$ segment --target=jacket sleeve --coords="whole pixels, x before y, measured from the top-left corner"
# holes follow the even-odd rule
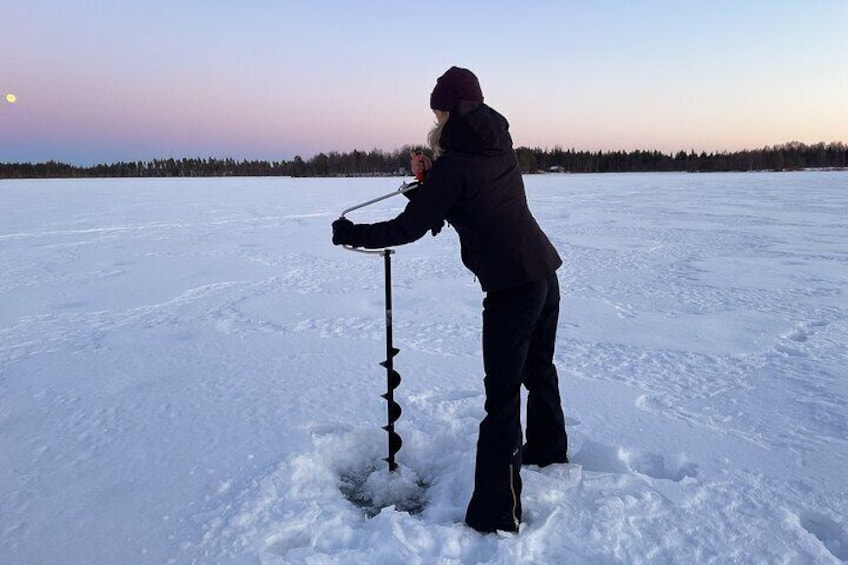
[[[406,244],[421,238],[430,229],[438,231],[459,197],[462,189],[462,180],[450,161],[447,154],[434,163],[427,176],[423,185],[415,190],[417,194],[409,200],[403,212],[392,220],[371,224],[356,224],[352,231],[352,244],[357,247],[372,248],[380,248]]]

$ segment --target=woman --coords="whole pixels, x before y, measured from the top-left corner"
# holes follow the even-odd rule
[[[518,531],[521,515],[521,491],[520,466],[524,464],[544,465],[567,462],[567,441],[557,376],[553,361],[560,298],[556,269],[562,264],[560,257],[529,211],[522,178],[505,118],[485,103],[477,77],[467,69],[452,67],[437,80],[429,102],[438,120],[429,138],[436,160],[432,162],[422,156],[412,156],[413,173],[425,173],[423,186],[414,191],[404,211],[393,220],[372,224],[354,224],[345,218],[333,222],[333,243],[369,248],[383,248],[415,241],[431,229],[435,235],[447,220],[459,234],[462,262],[476,275],[486,296],[483,302],[483,350],[486,415],[480,425],[477,447],[474,491],[466,512],[466,524],[481,532]],[[520,384],[528,389],[526,444],[522,447],[520,412]]]

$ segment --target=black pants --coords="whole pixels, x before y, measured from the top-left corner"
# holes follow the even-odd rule
[[[567,440],[560,398],[557,373],[553,363],[560,298],[557,275],[553,273],[543,280],[505,291],[488,293],[483,303],[483,352],[485,375],[484,384],[486,395],[485,407],[486,415],[480,425],[477,447],[474,491],[466,513],[466,523],[479,531],[517,530],[521,517],[521,478],[522,434],[520,416],[520,387],[523,383],[528,391],[527,420],[527,449],[534,454],[534,459],[563,460],[567,449]]]

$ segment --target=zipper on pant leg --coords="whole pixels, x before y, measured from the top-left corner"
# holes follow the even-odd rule
[[[509,467],[510,491],[511,491],[513,503],[512,506],[512,517],[513,521],[516,531],[518,530],[520,522],[516,515],[517,507],[517,498],[514,487],[514,466],[510,462]]]

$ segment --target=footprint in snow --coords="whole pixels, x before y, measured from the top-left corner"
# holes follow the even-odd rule
[[[697,465],[687,460],[682,454],[669,458],[656,454],[625,450],[619,450],[619,457],[631,471],[658,479],[670,480],[676,482],[680,482],[687,478],[696,477],[698,473]]]
[[[809,336],[808,331],[804,328],[799,326],[787,333],[782,336],[783,338],[791,340],[800,343],[806,342]]]
[[[803,356],[804,353],[794,348],[791,343],[802,344],[808,341],[819,329],[827,326],[828,322],[815,320],[808,322],[801,322],[797,324],[790,330],[784,333],[780,336],[781,340],[775,347],[776,351],[792,356]]]
[[[568,429],[572,427],[580,425],[583,422],[578,418],[567,416],[566,416],[565,419],[566,428]]]
[[[581,464],[584,470],[605,473],[629,474],[636,473],[660,480],[668,480],[679,482],[690,477],[696,477],[698,473],[698,466],[681,455],[667,457],[638,450],[628,449],[606,445],[592,440],[586,440],[574,457],[574,463]]]
[[[615,302],[608,300],[604,300],[605,303],[610,306],[615,310],[617,316],[622,319],[632,318],[636,316],[636,315],[632,306],[628,304],[621,303]]]
[[[848,533],[836,522],[830,518],[822,514],[815,512],[807,512],[800,516],[800,525],[808,532],[817,538],[833,556],[842,561],[848,561]]]

